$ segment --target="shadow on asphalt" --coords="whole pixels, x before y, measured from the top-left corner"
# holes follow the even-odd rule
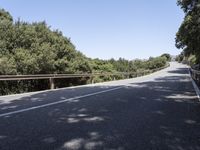
[[[182,74],[188,74],[188,70],[185,68],[177,68],[177,69],[172,71],[168,71],[169,73]]]
[[[74,100],[64,103],[44,108],[23,113],[0,118],[0,149],[5,150],[11,149],[20,150],[34,150],[38,149],[47,150],[91,150],[95,149],[116,150],[145,150],[149,149],[156,150],[200,150],[200,109],[192,85],[187,76],[183,76],[187,70],[179,69],[171,72],[171,76],[156,79],[155,81],[129,84],[121,89],[106,93],[90,97]],[[71,97],[84,94],[88,91],[92,93],[96,91],[108,89],[109,87],[100,86],[98,87],[86,87],[78,89],[64,90],[55,91],[37,94],[15,101],[11,101],[7,104],[1,104],[0,109],[3,113],[6,109],[13,110],[29,106],[33,106],[34,103],[41,104],[47,101],[52,102],[56,100],[62,100]]]

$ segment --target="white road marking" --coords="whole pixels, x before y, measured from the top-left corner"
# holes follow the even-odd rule
[[[106,86],[108,83],[111,84],[113,86],[120,85],[120,87],[113,88],[89,94],[71,98],[58,101],[41,105],[40,106],[36,106],[19,110],[6,113],[0,114],[0,117],[8,116],[9,115],[16,114],[33,110],[50,106],[62,103],[69,101],[76,100],[82,98],[91,96],[96,95],[107,92],[116,90],[128,85],[130,83],[144,82],[149,81],[153,81],[157,78],[169,76],[171,76],[171,73],[166,73],[169,72],[171,70],[177,69],[179,67],[184,65],[176,63],[170,63],[172,64],[171,66],[167,68],[152,74],[148,75],[144,77],[135,78],[131,79],[117,81],[114,81],[106,83],[105,83]],[[198,93],[196,90],[196,89],[200,90],[197,87],[195,90],[196,91],[199,99],[200,95],[200,91]],[[95,85],[104,85],[104,84],[104,83],[99,84],[99,83]],[[193,87],[195,84],[193,80],[193,82]],[[77,87],[72,87],[75,88]],[[69,88],[64,88],[67,89]],[[175,74],[174,72],[173,74]],[[123,83],[121,82],[123,81]],[[185,68],[185,65],[184,66]]]
[[[6,113],[0,114],[0,117],[3,117],[11,115],[20,113],[25,112],[32,110],[33,110],[46,107],[62,103],[70,101],[79,99],[92,96],[108,92],[116,90],[123,88],[122,86],[114,88],[113,88],[97,92],[84,95],[71,98],[69,98],[67,99],[54,102],[41,105],[32,107],[19,110]]]

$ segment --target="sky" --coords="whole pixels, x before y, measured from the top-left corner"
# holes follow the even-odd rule
[[[143,59],[149,58],[150,56],[155,57],[165,53],[169,53],[173,55],[178,55],[181,51],[175,47],[175,35],[180,25],[183,20],[184,14],[180,8],[176,4],[176,0],[0,0],[0,7],[10,12],[15,21],[19,18],[24,21],[33,22],[46,21],[52,30],[57,29],[63,32],[64,36],[68,37],[76,47],[76,49],[80,51],[87,56],[93,58],[108,59],[113,58],[117,59],[120,57],[131,60],[136,58]]]

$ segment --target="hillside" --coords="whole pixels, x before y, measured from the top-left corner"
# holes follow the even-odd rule
[[[81,73],[108,72],[112,73],[117,72],[134,72],[138,70],[146,70],[153,69],[161,67],[165,65],[167,60],[165,56],[161,57],[151,58],[148,60],[135,60],[129,61],[125,59],[121,58],[117,60],[112,59],[108,60],[92,59],[87,57],[79,51],[77,51],[75,47],[68,37],[63,36],[62,32],[58,30],[53,30],[49,27],[45,21],[40,22],[36,22],[30,23],[19,20],[15,21],[8,11],[3,10],[5,9],[0,9],[0,75],[11,75],[44,74],[66,74]],[[0,93],[20,92],[46,89],[49,81],[36,81],[21,81],[5,82],[1,81]],[[83,84],[87,83],[87,79],[82,80],[80,79],[73,80],[69,79],[64,79],[57,81],[57,87],[68,86],[72,84]],[[110,80],[109,76],[106,78],[96,79],[96,82]],[[8,87],[13,87],[12,90],[8,90]]]

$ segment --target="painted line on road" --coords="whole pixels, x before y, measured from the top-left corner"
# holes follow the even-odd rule
[[[197,85],[193,79],[189,70],[189,67],[188,69],[188,73],[189,71],[190,78],[192,82],[192,84],[193,86],[199,101],[200,101],[200,91]]]
[[[97,92],[84,95],[75,97],[62,100],[54,102],[41,105],[32,107],[19,110],[6,113],[0,114],[0,117],[3,117],[11,115],[20,113],[25,112],[32,110],[33,110],[46,107],[59,104],[64,103],[70,101],[79,99],[92,96],[108,92],[116,90],[123,88],[122,86],[114,88],[113,88]]]

